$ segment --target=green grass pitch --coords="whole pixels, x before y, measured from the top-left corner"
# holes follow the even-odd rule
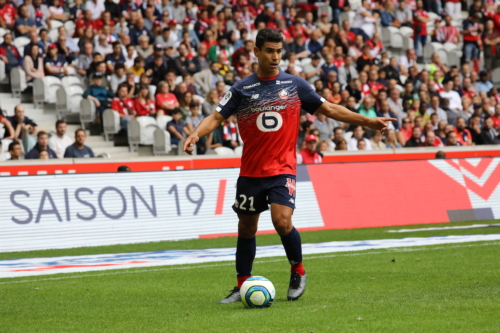
[[[256,260],[253,273],[269,278],[276,286],[277,296],[272,307],[267,309],[245,309],[241,303],[225,305],[216,304],[235,284],[234,262],[227,262],[40,276],[0,280],[0,332],[462,332],[500,332],[500,277],[499,242],[475,242],[471,243],[314,255],[305,256],[304,265],[308,273],[308,285],[303,298],[295,302],[285,301],[290,267],[285,258],[265,258]],[[28,257],[145,251],[169,249],[223,247],[234,246],[235,238],[226,238],[58,250],[9,253],[0,254],[0,259]],[[500,228],[431,231],[397,234],[384,232],[388,229],[434,227],[439,224],[400,227],[304,232],[302,238],[304,243],[328,241],[420,237],[439,235],[477,234],[498,233]],[[262,235],[257,238],[258,245],[279,244],[279,237],[275,235]],[[473,222],[442,224],[446,226],[473,224]]]

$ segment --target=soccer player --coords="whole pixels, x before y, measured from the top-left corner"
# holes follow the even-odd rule
[[[206,117],[185,141],[184,150],[191,155],[200,137],[204,137],[213,131],[226,119],[233,114],[237,117],[238,125],[244,145],[240,174],[237,183],[236,201],[232,207],[239,217],[236,259],[237,285],[226,298],[222,299],[219,303],[231,303],[241,301],[240,288],[244,281],[251,276],[252,267],[256,252],[256,242],[255,238],[260,214],[271,207],[271,217],[275,228],[280,237],[291,266],[291,276],[288,293],[288,300],[297,300],[304,292],[306,284],[306,274],[302,262],[301,237],[292,224],[292,213],[295,208],[296,182],[296,149],[298,134],[298,126],[301,108],[312,114],[319,112],[331,118],[347,123],[361,125],[384,132],[392,118],[369,118],[327,101],[316,93],[307,82],[298,76],[289,75],[277,69],[282,57],[283,39],[279,32],[270,28],[264,28],[257,34],[254,52],[258,62],[258,71],[233,85],[210,116]]]

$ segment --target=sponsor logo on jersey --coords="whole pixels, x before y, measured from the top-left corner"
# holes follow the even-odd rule
[[[251,97],[251,99],[258,99],[259,98],[259,94],[253,94]]]
[[[230,99],[231,99],[232,95],[231,91],[228,91],[223,98],[220,103],[220,105],[224,106],[224,104],[225,106]]]
[[[286,106],[282,105],[270,105],[272,106],[267,106],[252,108],[251,109],[252,112],[269,111],[278,111],[286,109]]]
[[[276,83],[277,85],[284,84],[292,83],[292,80],[283,81],[277,80]]]
[[[295,197],[296,193],[296,182],[295,180],[290,178],[286,178],[286,182],[287,180],[285,187],[287,187],[289,191],[289,195]]]
[[[282,89],[284,90],[281,90],[278,94],[280,98],[280,99],[284,100],[289,98],[289,93],[287,89]]]
[[[260,85],[260,82],[258,82],[251,85],[245,86],[244,85],[243,89],[247,89],[255,87]]]

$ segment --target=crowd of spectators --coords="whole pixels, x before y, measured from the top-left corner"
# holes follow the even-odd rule
[[[260,29],[267,27],[279,30],[284,37],[282,70],[305,79],[327,100],[369,117],[383,116],[397,118],[385,134],[303,112],[300,118],[298,147],[304,161],[321,161],[321,152],[337,150],[372,150],[409,147],[499,144],[500,95],[491,80],[491,71],[500,65],[500,6],[489,0],[477,0],[468,8],[457,0],[437,1],[423,0],[364,0],[351,6],[349,0],[333,0],[329,2],[332,15],[319,11],[316,2],[245,0],[151,0],[75,0],[70,8],[66,1],[0,0],[0,26],[11,31],[5,34],[0,49],[0,61],[4,62],[7,73],[14,67],[23,66],[28,81],[48,75],[59,77],[78,74],[87,84],[83,97],[95,102],[99,118],[105,109],[110,108],[118,112],[125,131],[129,121],[137,117],[172,116],[165,129],[170,132],[172,144],[177,144],[193,131],[203,118],[213,112],[231,85],[255,72],[258,66],[253,52],[255,36]],[[49,140],[45,132],[36,132],[35,121],[23,116],[18,106],[15,117],[0,118],[6,129],[5,138],[14,139],[37,135],[36,146],[27,152],[26,158],[53,157],[93,157],[93,152],[84,145],[85,131],[76,131],[74,144],[64,133],[63,122],[57,125],[56,133]],[[203,154],[210,149],[223,146],[233,149],[241,145],[235,116],[226,120],[218,129],[198,142],[197,153]],[[392,57],[381,40],[379,27],[409,27],[413,29],[414,48],[399,57]],[[430,42],[458,44],[463,50],[462,65],[458,67],[443,63],[438,54],[432,54],[431,63],[423,64],[423,47]],[[74,34],[68,34],[65,26],[59,27],[56,40],[50,40],[49,33],[56,20],[75,22]],[[30,41],[21,53],[13,43],[14,37],[27,37]],[[463,9],[469,12],[460,29],[452,24]],[[352,22],[340,19],[345,11],[355,11]],[[438,16],[429,31],[430,11]],[[16,142],[11,146],[16,157]]]

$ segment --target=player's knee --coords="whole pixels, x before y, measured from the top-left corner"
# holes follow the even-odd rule
[[[286,235],[292,230],[293,226],[290,217],[285,215],[281,215],[273,217],[272,221],[276,231],[277,231],[280,236],[284,236]]]
[[[253,238],[255,235],[257,231],[257,225],[255,224],[243,223],[245,222],[240,221],[238,225],[238,235],[239,237],[248,238]]]

